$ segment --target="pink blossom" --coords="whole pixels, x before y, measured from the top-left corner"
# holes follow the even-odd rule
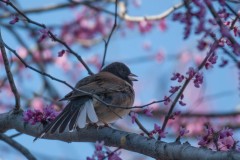
[[[180,127],[179,132],[180,137],[181,137],[189,133],[189,129],[188,131],[185,127]]]
[[[213,137],[214,131],[212,127],[209,126],[205,128],[205,132],[203,136],[201,137],[200,138],[199,143],[198,141],[198,145],[203,146],[205,146],[212,142],[214,137],[214,135]]]
[[[198,45],[197,48],[201,51],[205,49],[208,45],[209,44],[205,41],[203,40],[199,40],[201,41],[198,41]]]
[[[155,56],[155,59],[159,62],[163,61],[164,59],[164,52],[160,50],[159,50]]]
[[[127,28],[132,29],[135,27],[135,22],[130,21],[126,21],[126,24]]]
[[[173,73],[173,77],[172,75],[171,80],[178,80],[179,83],[183,81],[184,77],[184,76],[179,73]]]
[[[145,21],[140,21],[138,24],[139,31],[142,33],[144,33],[149,32],[152,28],[152,22],[150,21],[143,20]]]
[[[106,152],[107,154],[108,160],[122,160],[119,156],[121,152],[117,152],[111,151],[108,147],[104,147],[106,148]]]
[[[227,19],[229,16],[229,12],[228,14],[225,8],[218,11],[218,13],[219,17],[225,19]]]
[[[195,33],[195,34],[199,34],[205,31],[206,30],[204,24],[206,23],[204,21],[200,20],[196,28]]]
[[[158,24],[160,31],[165,31],[167,29],[166,20],[165,19],[161,19],[159,22],[159,26]]]
[[[240,36],[240,31],[239,33],[238,27],[234,26],[233,28],[234,36],[237,36],[235,37]]]
[[[207,62],[206,62],[204,66],[205,66],[206,70],[207,69],[213,68],[213,65],[211,63]]]
[[[169,97],[165,96],[164,99],[164,105],[168,105],[171,101],[171,99]]]
[[[135,112],[131,112],[130,114],[132,122],[132,124],[134,124],[136,119],[138,116],[139,115]]]
[[[35,107],[33,108],[40,111],[44,111],[43,110],[44,103],[42,98],[39,98],[38,97],[34,98],[31,102],[31,106]]]
[[[195,74],[194,85],[196,88],[199,88],[200,86],[203,82],[203,74],[198,72],[198,73]]]
[[[179,22],[182,18],[183,20],[184,14],[180,12],[176,12],[178,13],[174,13],[173,16],[173,21],[179,20]]]
[[[26,49],[27,48],[21,47],[20,46],[17,50],[17,52],[22,59],[23,57],[23,59],[27,57],[28,53]],[[13,58],[13,60],[18,60],[18,58]]]
[[[55,64],[61,68],[65,71],[67,71],[71,69],[72,67],[72,63],[70,63],[66,55],[64,56],[63,56],[60,58],[55,59]]]
[[[217,25],[217,23],[215,19],[209,19],[208,22],[213,25]]]
[[[12,18],[12,20],[8,23],[11,24],[12,24],[12,25],[18,22],[19,20],[18,16],[17,15],[13,15]]]
[[[236,55],[240,55],[240,45],[237,43],[236,42],[233,46],[233,51]]]
[[[102,64],[100,60],[102,58],[98,57],[100,56],[96,54],[96,55],[91,56],[87,61],[87,63],[93,65],[99,70],[100,70]]]
[[[52,57],[52,51],[50,49],[47,49],[42,52],[42,53],[39,53],[39,54],[42,54],[42,56],[45,61],[51,61],[54,58]],[[41,56],[40,56],[41,57]],[[41,59],[41,58],[40,59]]]
[[[221,60],[221,64],[220,62],[219,67],[224,67],[228,64],[228,60],[226,60],[222,58]]]
[[[44,40],[48,37],[49,37],[49,33],[48,35],[49,29],[42,29],[39,31],[40,35],[40,39],[39,37],[38,42],[42,42]]]
[[[33,125],[38,122],[41,122],[43,118],[43,113],[38,110],[28,110],[24,112],[23,116],[23,120],[26,122],[31,123],[29,124]]]
[[[105,156],[105,152],[103,151],[104,141],[99,142],[98,140],[95,145],[95,149],[94,156],[95,156],[99,159],[103,159]]]
[[[151,42],[149,41],[145,41],[143,44],[143,49],[147,51],[151,50]]]
[[[64,55],[66,51],[64,50],[62,50],[58,52],[58,57],[62,57]]]
[[[24,121],[29,123],[33,125],[38,122],[41,122],[43,124],[48,124],[46,123],[50,122],[55,119],[58,114],[51,106],[49,106],[45,108],[44,107],[43,111],[42,111],[35,109],[31,110],[31,109],[28,110],[23,113],[23,119]]]
[[[133,0],[133,5],[137,8],[139,8],[140,7],[142,3],[141,0]]]
[[[227,127],[225,128],[224,129],[220,131],[219,136],[220,139],[222,139],[226,137],[233,136],[233,130]]]
[[[221,38],[218,43],[219,46],[222,47],[223,47],[225,43],[225,39],[223,38]]]
[[[157,133],[159,136],[159,137],[164,138],[167,136],[165,135],[169,132],[164,132],[160,127],[159,125],[155,124],[154,125],[154,130],[150,133],[155,134]]]
[[[181,113],[181,111],[175,111],[175,113],[174,111],[172,115],[170,115],[169,119],[175,120],[174,119],[177,117],[175,116],[179,116]]]
[[[212,64],[215,64],[217,61],[218,56],[214,53],[209,57],[208,61]]]
[[[104,145],[104,141],[98,142],[100,141],[96,141],[95,146],[96,151],[101,151],[102,150]]]
[[[187,104],[185,103],[181,100],[180,99],[179,103],[181,106],[185,106]]]
[[[153,109],[148,107],[144,109],[143,112],[144,114],[150,117],[154,116],[153,115],[152,113]]]
[[[172,93],[174,93],[178,91],[181,86],[174,86],[176,87],[172,86],[171,87],[171,88],[169,92]]]
[[[232,149],[235,143],[235,142],[232,137],[225,137],[224,139],[220,139],[219,141],[223,146],[225,148],[221,148],[221,150],[227,150]]]

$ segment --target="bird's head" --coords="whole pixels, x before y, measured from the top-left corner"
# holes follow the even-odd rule
[[[130,69],[123,63],[119,62],[114,62],[110,64],[104,68],[103,68],[102,72],[103,71],[109,72],[119,77],[124,80],[125,80],[132,85],[133,85],[132,81],[136,81],[138,80],[134,77],[138,77],[135,74],[131,73]]]

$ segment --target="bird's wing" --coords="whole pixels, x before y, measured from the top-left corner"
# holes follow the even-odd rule
[[[84,91],[88,93],[96,95],[113,92],[121,92],[129,89],[130,86],[131,88],[130,84],[118,77],[108,72],[101,72],[97,74],[92,76],[89,76],[79,81],[76,86],[77,89]],[[60,100],[72,100],[80,97],[88,95],[79,91],[73,91],[69,93],[62,99]]]

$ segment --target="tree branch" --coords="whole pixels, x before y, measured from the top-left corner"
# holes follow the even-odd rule
[[[71,3],[67,3],[57,4],[45,6],[37,8],[34,8],[21,11],[25,14],[38,13],[40,13],[50,11],[55,11],[61,9],[67,8],[80,5],[87,5],[92,3],[96,3],[96,1],[94,0],[85,0],[83,1]],[[13,14],[9,13],[7,13],[2,15],[1,14],[0,18],[6,18],[11,16]]]
[[[184,3],[182,2],[173,6],[162,13],[158,15],[146,16],[131,16],[127,14],[127,10],[126,5],[124,1],[120,1],[119,4],[119,17],[127,21],[138,22],[146,20],[147,21],[160,20],[165,18],[173,12],[178,9],[182,7],[183,5],[184,7]]]
[[[36,158],[30,153],[32,152],[29,152],[27,148],[26,148],[16,141],[9,137],[4,134],[0,133],[0,139],[2,140],[14,148],[20,152],[29,160],[36,160]]]
[[[20,97],[14,81],[13,76],[11,72],[9,63],[6,52],[4,45],[4,43],[2,39],[1,32],[0,30],[0,47],[2,55],[4,62],[5,69],[10,85],[12,91],[15,97],[15,110],[19,110],[21,108],[20,105]]]
[[[46,135],[45,139],[59,140],[66,142],[92,142],[104,140],[106,145],[111,146],[120,147],[124,149],[140,153],[157,159],[166,160],[175,160],[179,159],[190,160],[194,159],[197,160],[203,159],[220,160],[236,160],[240,159],[240,153],[233,151],[224,152],[214,151],[208,149],[202,148],[198,148],[191,146],[187,143],[181,144],[176,142],[172,143],[161,142],[154,139],[150,139],[146,137],[133,133],[126,132],[113,129],[108,127],[98,128],[93,127],[89,127],[84,129],[80,129],[76,131],[70,132],[66,132],[59,134]],[[43,128],[40,124],[36,125],[24,124],[22,114],[13,114],[10,112],[8,113],[0,114],[0,133],[11,129],[15,129],[18,131],[34,137],[40,133]]]
[[[118,4],[118,0],[116,0],[115,5],[115,12],[114,19],[114,23],[111,30],[109,35],[106,41],[105,39],[104,41],[105,42],[104,53],[101,67],[102,69],[105,64],[105,61],[107,52],[108,46],[109,43],[113,33],[117,26],[117,12]]]

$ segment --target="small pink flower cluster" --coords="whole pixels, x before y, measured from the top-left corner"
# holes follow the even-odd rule
[[[137,113],[132,111],[131,113],[130,111],[131,121],[132,119],[132,124],[134,124],[136,120],[136,119],[138,116],[138,114]]]
[[[138,22],[126,21],[126,27],[129,29],[134,29],[135,27],[136,25],[138,30],[141,34],[144,34],[150,32],[156,25],[160,31],[166,31],[167,29],[167,25],[165,19],[160,19],[162,20],[156,21],[145,20]]]
[[[149,136],[152,137],[154,137],[152,136],[156,134],[161,138],[165,138],[167,133],[169,132],[164,132],[159,125],[155,124],[154,125],[154,129],[151,131]]]
[[[13,25],[19,21],[19,19],[17,15],[13,15],[12,18],[12,20],[8,23]]]
[[[205,68],[207,69],[212,68],[214,64],[216,64],[218,56],[214,53],[208,58],[208,59],[206,63],[205,64]]]
[[[237,145],[238,141],[235,141],[233,137],[233,130],[229,128],[225,128],[219,131],[215,131],[211,126],[207,126],[205,129],[203,136],[200,137],[198,144],[199,145],[203,147],[210,147],[211,149],[224,150],[237,149],[236,143]]]
[[[95,145],[95,151],[93,156],[91,157],[87,157],[87,160],[104,160],[102,159],[111,160],[123,160],[119,157],[120,153],[120,152],[111,151],[108,147],[104,146],[104,141],[99,142],[98,140]]]
[[[48,124],[46,123],[50,122],[55,119],[58,114],[58,112],[57,112],[50,106],[47,107],[45,107],[42,112],[40,110],[32,109],[34,110],[30,109],[29,109],[23,113],[23,119],[24,121],[33,125],[37,123],[37,122],[41,122],[43,124]]]

